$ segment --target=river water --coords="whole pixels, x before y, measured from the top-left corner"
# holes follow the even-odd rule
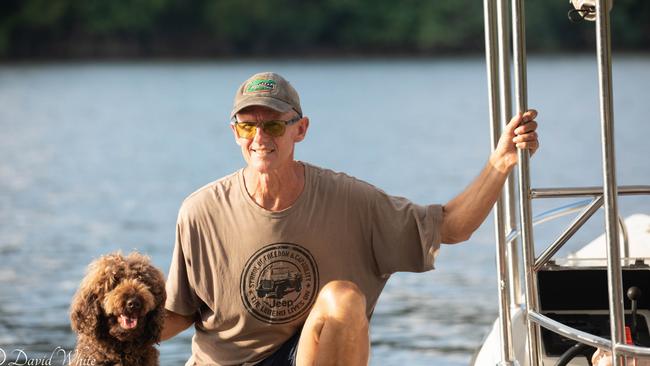
[[[446,202],[470,182],[486,162],[489,150],[486,76],[483,57],[420,60],[281,61],[25,64],[0,66],[0,310],[0,362],[4,352],[7,362],[23,357],[48,357],[58,347],[68,351],[75,346],[67,315],[70,301],[90,261],[102,254],[119,249],[126,252],[135,249],[148,254],[165,273],[168,269],[174,238],[174,224],[179,203],[193,190],[244,165],[227,123],[235,87],[254,72],[272,70],[284,74],[300,92],[305,114],[312,118],[308,138],[297,146],[296,158],[362,178],[395,195],[402,195],[420,203]],[[371,323],[372,365],[467,365],[494,320],[497,309],[492,220],[488,220],[467,243],[442,248],[434,271],[423,274],[394,274],[379,301]],[[531,176],[534,187],[601,185],[596,65],[592,56],[532,57],[529,64],[529,104],[539,110],[541,148],[532,161]],[[618,184],[650,184],[650,99],[646,89],[650,82],[650,56],[615,56],[614,73]],[[180,365],[189,357],[191,330],[161,345],[161,364]],[[574,249],[599,235],[604,217],[596,215],[568,246]],[[650,199],[621,198],[622,213],[649,212]],[[562,227],[562,221],[536,230],[538,248],[552,240]],[[559,200],[534,203],[535,212],[567,202]]]

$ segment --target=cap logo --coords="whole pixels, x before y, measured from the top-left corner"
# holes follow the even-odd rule
[[[276,81],[271,79],[255,79],[247,84],[244,91],[244,94],[264,93],[274,91],[277,85]]]

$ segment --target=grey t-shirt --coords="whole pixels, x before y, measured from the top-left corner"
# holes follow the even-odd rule
[[[257,205],[247,193],[241,170],[205,186],[192,194],[183,202],[178,215],[176,241],[167,283],[167,309],[182,315],[198,314],[192,345],[192,355],[186,365],[232,365],[253,364],[271,354],[303,324],[321,288],[332,280],[354,281],[366,296],[368,318],[390,274],[399,271],[421,272],[431,269],[440,244],[440,226],[442,219],[441,205],[419,206],[403,198],[391,196],[371,185],[347,175],[305,164],[305,188],[292,207],[278,212],[269,211]]]

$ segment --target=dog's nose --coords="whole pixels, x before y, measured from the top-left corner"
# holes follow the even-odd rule
[[[128,310],[133,310],[131,311],[139,310],[141,306],[141,304],[139,300],[135,298],[134,298],[127,300],[126,306]]]

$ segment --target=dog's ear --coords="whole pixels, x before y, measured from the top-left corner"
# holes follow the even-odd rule
[[[145,330],[143,337],[143,344],[147,345],[151,345],[155,343],[159,343],[165,319],[165,313],[164,304],[161,304],[148,314],[147,315]]]
[[[78,291],[71,304],[70,313],[71,326],[74,331],[79,334],[83,334],[95,337],[99,331],[99,324],[102,313],[99,301],[95,293],[90,292],[86,292]]]
[[[165,278],[162,272],[157,268],[150,264],[149,267],[145,280],[149,287],[156,300],[156,305],[163,307],[166,301],[166,295]]]
[[[72,328],[75,332],[90,335],[97,335],[99,331],[99,322],[103,312],[101,305],[105,294],[112,290],[124,275],[125,267],[124,259],[120,253],[115,253],[103,256],[89,265],[87,273],[73,299],[70,310],[70,316]]]

